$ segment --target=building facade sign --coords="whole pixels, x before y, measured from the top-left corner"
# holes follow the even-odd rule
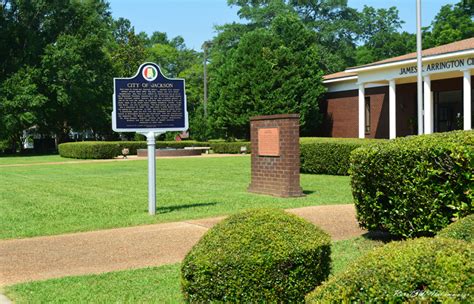
[[[394,66],[381,68],[373,70],[369,70],[359,71],[357,79],[358,83],[371,83],[384,82],[391,79],[398,79],[416,77],[417,73],[417,69],[416,64],[407,64],[396,67]],[[470,54],[465,56],[461,56],[444,60],[424,60],[423,65],[423,77],[431,74],[451,72],[460,71],[468,69],[474,69],[474,57]]]
[[[447,71],[455,69],[458,70],[471,67],[474,67],[474,56],[469,58],[465,58],[450,60],[431,63],[425,64],[423,67],[423,73],[430,72],[438,72]],[[417,67],[416,64],[411,66],[405,67],[400,68],[399,75],[416,75],[417,71]]]

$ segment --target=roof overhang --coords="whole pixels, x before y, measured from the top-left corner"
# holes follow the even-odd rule
[[[358,77],[356,76],[345,76],[347,77],[332,78],[334,79],[323,80],[323,83],[328,83],[339,82],[344,81],[357,80]]]

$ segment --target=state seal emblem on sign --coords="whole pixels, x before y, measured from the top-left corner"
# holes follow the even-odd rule
[[[152,81],[156,79],[158,75],[157,69],[153,66],[151,65],[147,65],[143,68],[142,73],[142,74],[145,80],[150,81]]]

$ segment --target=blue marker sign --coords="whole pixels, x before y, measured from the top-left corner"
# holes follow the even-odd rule
[[[184,79],[170,79],[165,77],[161,72],[159,66],[154,63],[145,63],[140,66],[136,75],[131,78],[114,78],[113,112],[112,117],[113,130],[117,132],[154,132],[163,133],[167,131],[184,131],[188,129],[188,116],[186,104],[185,85]]]

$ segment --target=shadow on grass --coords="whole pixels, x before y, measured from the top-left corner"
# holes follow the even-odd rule
[[[370,231],[362,235],[363,238],[370,240],[376,241],[380,241],[384,243],[388,243],[394,241],[399,241],[404,239],[403,237],[394,235],[389,233],[390,232],[382,231]]]
[[[171,213],[169,212],[179,211],[184,209],[195,208],[211,206],[213,206],[217,204],[216,202],[212,202],[208,203],[204,203],[188,204],[184,205],[168,206],[160,207],[156,208],[156,213],[158,214]]]
[[[315,193],[317,191],[307,190],[303,190],[303,194],[308,195]]]
[[[0,158],[19,158],[43,156],[60,156],[59,153],[46,153],[48,152],[42,153],[30,153],[27,152],[23,153],[12,153],[0,154]]]

